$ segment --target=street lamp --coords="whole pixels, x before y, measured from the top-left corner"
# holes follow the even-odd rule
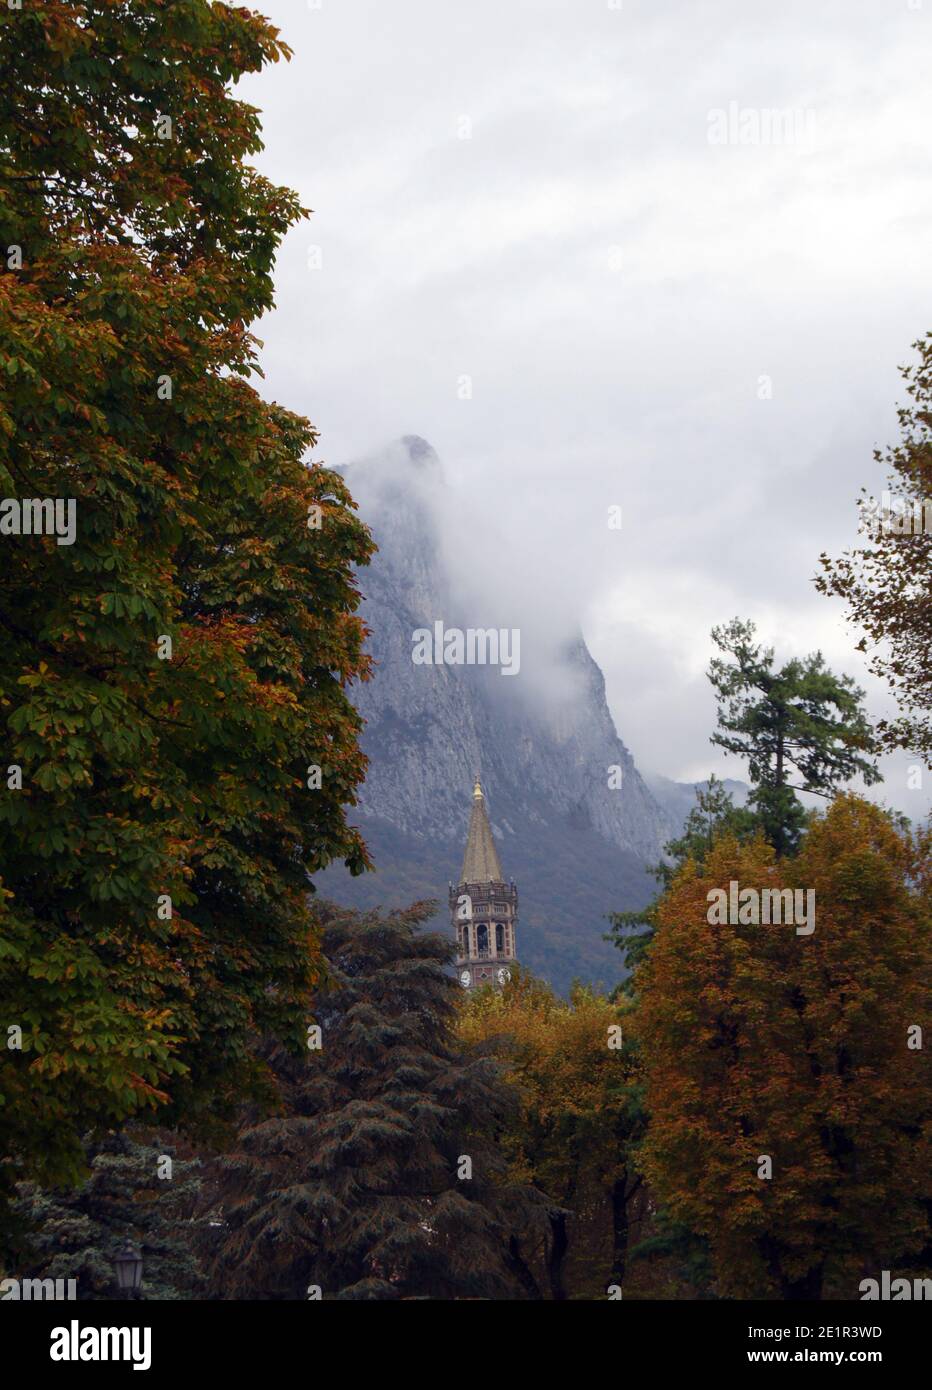
[[[142,1280],[143,1264],[142,1254],[138,1248],[127,1242],[123,1250],[115,1257],[116,1279],[121,1296],[131,1299],[138,1298]]]

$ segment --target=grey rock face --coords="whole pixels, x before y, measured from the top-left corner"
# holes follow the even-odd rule
[[[613,984],[619,976],[617,951],[602,941],[608,912],[644,905],[655,887],[644,867],[657,862],[673,829],[616,732],[605,698],[604,679],[578,631],[552,631],[549,614],[517,607],[504,570],[501,586],[469,584],[468,546],[471,528],[490,521],[473,517],[444,479],[439,458],[425,441],[410,435],[378,456],[343,471],[380,548],[372,564],[358,575],[376,675],[350,693],[367,722],[363,743],[371,763],[356,815],[380,872],[355,880],[332,868],[318,878],[318,890],[355,906],[398,905],[417,897],[445,898],[446,884],[459,873],[475,775],[480,774],[505,876],[517,879],[521,893],[518,956],[562,988],[576,975]],[[449,628],[520,629],[520,670],[513,676],[492,665],[414,664],[414,634],[439,622]]]
[[[557,651],[535,649],[538,624],[521,624],[521,668],[516,676],[478,665],[415,665],[412,659],[413,634],[440,621],[463,628],[512,627],[512,622],[480,608],[453,591],[444,559],[443,522],[433,504],[443,501],[439,460],[424,441],[410,435],[378,463],[347,468],[346,477],[381,548],[372,565],[360,574],[364,619],[372,630],[370,648],[378,664],[374,680],[354,691],[354,701],[368,723],[364,742],[372,763],[361,800],[361,814],[380,818],[415,836],[452,837],[464,833],[473,778],[480,772],[503,855],[519,824],[585,827],[650,863],[658,859],[671,825],[641,777],[615,729],[606,703],[604,681],[580,634],[554,635]],[[429,488],[423,488],[423,472],[432,469]]]

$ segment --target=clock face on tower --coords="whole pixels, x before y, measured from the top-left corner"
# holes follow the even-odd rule
[[[470,983],[470,974],[468,970],[463,970],[460,975],[460,982],[463,987],[469,987]]]
[[[511,977],[511,973],[509,969],[504,966],[497,971],[497,977],[500,984],[503,985],[509,981]]]

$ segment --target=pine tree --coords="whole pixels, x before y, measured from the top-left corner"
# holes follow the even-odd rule
[[[712,631],[713,640],[728,659],[714,658],[708,673],[719,700],[718,729],[710,741],[747,759],[753,789],[749,803],[756,809],[767,838],[779,855],[795,851],[806,815],[795,793],[800,790],[831,799],[844,783],[859,773],[868,785],[881,780],[876,765],[862,755],[872,747],[872,735],[861,705],[865,695],[848,675],[836,676],[826,668],[821,652],[790,661],[778,670],[774,669],[774,650],[755,643],[755,625],[736,618],[725,626]]]
[[[507,1180],[505,1159],[495,1142],[517,1103],[493,1057],[465,1055],[453,1035],[458,987],[446,968],[452,960],[452,941],[417,929],[431,915],[431,904],[417,904],[401,913],[359,915],[321,905],[323,948],[330,979],[316,1003],[306,1056],[301,1061],[272,1049],[281,1088],[281,1113],[271,1118],[249,1117],[232,1152],[217,1165],[214,1219],[220,1223],[211,1255],[213,1292],[224,1298],[304,1299],[316,1287],[324,1298],[371,1299],[522,1296],[509,1245],[511,1236],[534,1222],[539,1209],[533,1193]]]
[[[172,1140],[161,1141],[145,1135],[117,1132],[84,1142],[89,1178],[75,1188],[45,1190],[32,1183],[21,1183],[13,1209],[30,1230],[25,1258],[18,1267],[27,1278],[75,1280],[78,1301],[114,1298],[116,1257],[128,1242],[138,1247],[143,1257],[143,1299],[174,1299],[196,1297],[203,1284],[194,1251],[190,1212],[196,1205],[201,1165],[199,1160],[179,1158]]]

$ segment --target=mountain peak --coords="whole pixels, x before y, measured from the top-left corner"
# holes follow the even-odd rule
[[[410,462],[419,469],[440,469],[440,462],[439,457],[433,447],[419,435],[411,434],[402,436],[400,443],[407,452]]]

